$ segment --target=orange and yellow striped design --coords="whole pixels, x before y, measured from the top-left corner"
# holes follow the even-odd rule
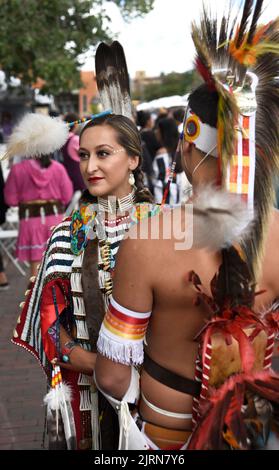
[[[228,164],[227,181],[227,187],[230,193],[240,194],[244,201],[246,201],[250,207],[253,207],[254,193],[255,165],[255,114],[251,116],[239,116],[239,124],[237,128],[237,137],[235,141],[235,150],[229,165]]]
[[[145,334],[148,327],[149,319],[151,315],[151,311],[147,312],[138,312],[129,309],[120,304],[111,296],[109,307],[101,326],[97,346],[98,352],[111,360],[128,365],[139,365],[143,363],[144,357],[144,352],[143,347]]]
[[[111,304],[110,304],[107,312],[105,316],[103,324],[108,331],[114,335],[124,338],[127,340],[141,340],[144,338],[146,330],[148,325],[149,317],[143,319],[140,313],[138,317],[136,316],[130,316],[125,313],[121,312],[117,309]],[[135,315],[135,312],[132,313]]]
[[[51,387],[53,388],[57,387],[61,382],[62,384],[62,377],[60,367],[56,366],[52,372],[52,376]]]

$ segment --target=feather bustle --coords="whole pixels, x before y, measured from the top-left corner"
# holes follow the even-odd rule
[[[278,411],[279,397],[279,376],[265,371],[252,374],[241,374],[235,375],[228,379],[224,385],[217,390],[212,390],[209,399],[205,404],[202,410],[203,417],[196,427],[190,439],[187,450],[226,450],[230,449],[230,444],[235,444],[235,449],[246,449],[257,448],[257,436],[260,436],[261,426],[258,430],[251,443],[251,434],[248,434],[249,430],[249,420],[252,418],[260,420],[259,416],[249,414],[257,412],[255,407],[245,412],[240,412],[246,397],[252,394],[260,396],[262,399],[271,401]],[[224,438],[228,429],[235,440],[227,442]],[[276,421],[276,417],[270,415],[270,420]],[[278,422],[276,422],[277,433],[278,431]]]

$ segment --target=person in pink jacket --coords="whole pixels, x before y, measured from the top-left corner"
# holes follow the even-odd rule
[[[19,206],[19,216],[20,220],[19,233],[16,250],[16,256],[21,261],[28,261],[31,265],[31,277],[37,273],[37,267],[46,248],[47,241],[51,233],[51,227],[60,223],[63,217],[64,208],[70,201],[73,194],[73,188],[72,183],[63,165],[51,159],[50,156],[43,156],[39,160],[27,159],[13,166],[10,172],[4,189],[5,201],[10,206]]]

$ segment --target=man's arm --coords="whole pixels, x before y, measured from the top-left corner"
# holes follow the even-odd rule
[[[97,355],[95,371],[98,386],[106,393],[118,399],[124,396],[129,386],[131,374],[131,366],[141,364],[143,360],[143,343],[144,335],[152,308],[153,299],[151,281],[151,271],[148,240],[138,240],[128,239],[122,242],[117,257],[117,261],[114,279],[113,300],[102,326],[98,344],[101,350]],[[100,347],[103,341],[102,332],[108,335],[107,347]],[[110,328],[113,333],[111,344],[109,340]]]

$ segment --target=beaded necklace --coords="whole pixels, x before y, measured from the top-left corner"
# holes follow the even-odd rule
[[[99,280],[100,288],[104,296],[105,306],[107,309],[109,301],[109,298],[112,292],[112,278],[115,266],[115,257],[118,246],[125,233],[129,229],[130,223],[130,214],[113,220],[106,220],[104,226],[104,237],[99,238],[99,244],[98,260]]]
[[[98,198],[98,204],[101,210],[102,210],[110,214],[114,214],[115,215],[117,211],[124,212],[130,211],[133,206],[135,203],[135,192],[134,187],[131,192],[127,195],[121,198],[118,198],[110,196],[106,199],[101,197]]]
[[[98,202],[99,207],[103,213],[105,220],[101,221],[102,227],[101,233],[96,233],[99,240],[98,249],[98,258],[99,282],[101,291],[104,295],[105,307],[108,308],[109,298],[112,292],[112,277],[115,265],[115,249],[112,248],[117,244],[116,250],[117,250],[119,242],[123,237],[125,232],[129,229],[130,218],[129,214],[135,203],[135,190],[133,189],[128,195],[120,199],[114,198],[110,198],[106,199],[99,197]],[[128,215],[121,216],[117,216],[117,211],[122,212],[128,212]],[[114,219],[105,216],[114,215]],[[98,224],[98,215],[96,218],[96,224]]]

